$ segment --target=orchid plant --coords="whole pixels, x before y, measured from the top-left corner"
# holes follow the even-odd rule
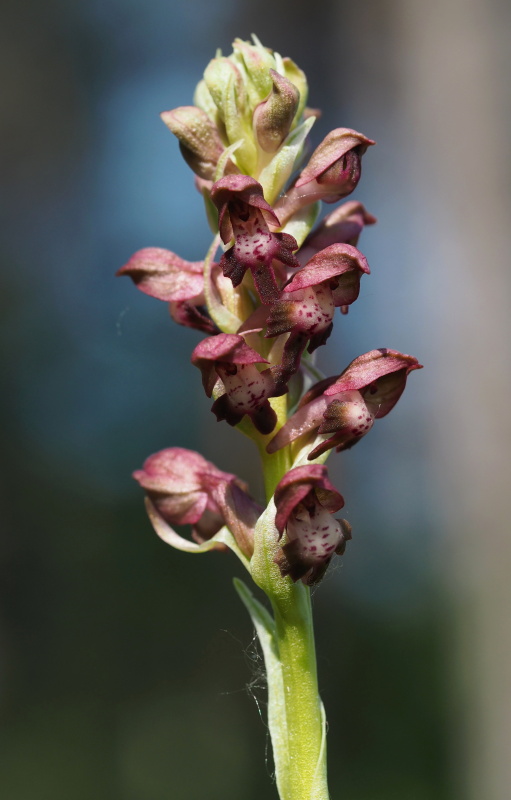
[[[307,80],[301,69],[291,60],[267,49],[253,36],[253,43],[235,40],[231,56],[218,55],[209,63],[195,93],[194,104],[162,113],[162,119],[178,140],[183,157],[194,173],[215,238],[203,262],[189,262],[165,248],[142,248],[117,273],[130,276],[140,291],[169,304],[173,320],[206,334],[191,355],[217,420],[237,428],[255,443],[261,459],[266,497],[263,506],[251,496],[247,484],[192,451],[172,446],[149,457],[134,476],[146,494],[147,511],[154,530],[164,542],[189,553],[202,553],[212,549],[232,550],[270,602],[272,614],[240,579],[234,584],[254,623],[264,655],[268,689],[268,722],[273,748],[276,782],[281,800],[327,800],[325,713],[319,696],[309,588],[321,580],[333,559],[343,554],[352,532],[347,521],[333,516],[344,507],[344,498],[330,481],[325,463],[332,450],[346,451],[368,433],[376,420],[387,415],[401,396],[410,372],[421,367],[415,358],[390,349],[375,349],[357,358],[336,376],[324,377],[314,365],[316,351],[328,341],[338,307],[344,315],[359,296],[361,278],[371,271],[357,244],[363,228],[377,221],[359,201],[344,201],[315,226],[322,202],[333,204],[350,195],[360,180],[362,156],[375,142],[354,130],[338,128],[330,132],[307,160],[309,134],[319,112],[307,107]],[[185,539],[174,526],[191,525],[191,539]]]

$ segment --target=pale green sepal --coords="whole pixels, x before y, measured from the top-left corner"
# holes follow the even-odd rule
[[[281,800],[291,799],[288,783],[288,772],[290,760],[289,743],[287,728],[285,693],[285,688],[277,641],[274,621],[269,613],[264,607],[253,595],[245,584],[241,580],[234,578],[234,585],[237,592],[250,615],[258,636],[263,654],[266,671],[268,690],[268,723],[272,744],[277,786]],[[319,794],[316,800],[320,800]]]
[[[224,150],[217,163],[215,174],[215,182],[221,179],[224,175],[225,168],[228,160],[231,159],[235,164],[236,162],[235,152],[244,142],[240,139]],[[217,220],[218,218],[218,209],[217,211]]]
[[[228,139],[230,143],[239,143],[237,151],[237,161],[241,170],[250,175],[255,168],[257,161],[257,153],[253,136],[252,126],[246,121],[244,110],[241,106],[240,100],[237,96],[237,88],[234,75],[230,74],[227,79],[224,89],[222,111]]]
[[[242,77],[234,63],[227,58],[222,57],[218,57],[209,62],[204,72],[204,80],[210,95],[217,108],[220,115],[221,119],[225,121],[225,97],[230,83],[236,81],[238,88],[239,102],[244,103],[244,92],[242,82]]]
[[[214,256],[219,245],[219,236],[217,235],[211,245],[204,261],[204,292],[208,311],[212,319],[221,331],[225,333],[236,333],[243,322],[238,317],[226,308],[218,297],[212,279],[211,272]]]
[[[327,450],[315,459],[308,460],[307,456],[313,449],[328,438],[329,434],[323,435],[319,434],[312,440],[307,440],[307,444],[299,446],[295,443],[291,443],[291,447],[293,464],[293,468],[298,466],[316,464],[324,464],[333,450]],[[295,441],[299,442],[301,437]]]
[[[216,548],[218,544],[225,545],[235,553],[248,571],[250,572],[250,562],[239,548],[230,530],[225,526],[220,529],[212,538],[200,544],[182,537],[159,515],[152,502],[146,497],[146,509],[153,528],[157,534],[164,542],[181,551],[194,554],[207,552]]]
[[[289,179],[301,157],[305,140],[315,121],[314,116],[304,121],[300,126],[290,132],[280,149],[259,175],[258,179],[263,187],[265,199],[272,205]]]
[[[299,249],[313,227],[317,219],[320,212],[320,203],[317,202],[310,205],[305,206],[297,212],[291,218],[282,229],[282,231],[291,235],[296,239]]]
[[[203,197],[206,215],[210,229],[215,236],[218,232],[218,210],[211,200],[211,195],[208,187],[206,186],[201,188],[201,193]]]
[[[274,52],[275,66],[276,71],[277,71],[282,75],[287,78],[285,71],[284,60],[280,54],[276,52]]]
[[[243,110],[238,106],[240,105],[236,94],[236,85],[234,76],[230,74],[226,82],[223,93],[223,97],[222,110],[228,138],[231,143],[241,141],[243,147],[246,137],[243,122]]]
[[[225,139],[225,129],[222,137],[222,130],[224,127],[218,109],[208,88],[205,80],[203,79],[197,84],[193,98],[194,105],[202,109],[210,118],[215,124],[221,137]]]
[[[273,498],[271,498],[266,509],[259,518],[254,531],[254,553],[251,560],[252,568],[252,576],[257,585],[261,588],[271,597],[278,598],[282,591],[286,597],[288,593],[284,587],[291,581],[282,578],[279,568],[274,560],[280,547],[277,530],[275,526],[276,507]]]
[[[307,102],[308,96],[308,86],[305,74],[296,64],[293,60],[287,57],[283,59],[283,69],[282,74],[296,86],[300,93],[300,102],[295,117],[295,123],[299,120],[303,112]]]
[[[251,111],[262,100],[266,97],[271,90],[272,82],[268,71],[275,68],[275,59],[259,41],[254,45],[236,38],[233,43],[234,56],[239,66],[244,72],[246,77],[245,86],[249,99]]]

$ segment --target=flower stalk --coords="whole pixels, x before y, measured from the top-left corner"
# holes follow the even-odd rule
[[[325,463],[334,448],[339,453],[359,442],[398,402],[410,373],[421,367],[415,358],[383,347],[360,356],[338,374],[325,379],[314,365],[316,351],[327,343],[337,316],[336,307],[344,314],[358,298],[362,276],[371,274],[366,259],[356,247],[364,227],[377,221],[359,201],[348,201],[337,207],[314,229],[321,203],[338,203],[358,186],[363,155],[374,142],[358,132],[340,127],[329,133],[304,164],[307,140],[318,112],[307,109],[307,80],[297,64],[263,47],[255,36],[252,43],[235,40],[231,56],[219,55],[209,63],[194,96],[195,105],[163,112],[162,119],[176,137],[205,202],[207,218],[216,234],[203,262],[190,262],[163,248],[146,248],[135,253],[117,274],[128,275],[143,293],[168,303],[173,321],[202,332],[190,360],[201,372],[203,386],[218,422],[235,427],[252,440],[259,452],[265,489],[264,504],[253,498],[246,483],[192,451],[170,447],[150,456],[134,476],[146,493],[148,516],[158,536],[170,546],[192,553],[232,549],[266,598],[273,613],[237,578],[234,586],[251,616],[264,654],[268,688],[268,721],[273,747],[276,783],[281,800],[328,800],[325,712],[319,695],[310,588],[320,582],[333,559],[343,555],[352,530],[348,522],[333,516],[344,506],[344,498],[330,481]],[[174,525],[191,525],[191,541],[175,531]]]

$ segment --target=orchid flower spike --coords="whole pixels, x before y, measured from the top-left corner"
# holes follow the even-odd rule
[[[269,225],[280,227],[279,219],[269,204],[265,201],[261,185],[251,177],[242,175],[224,177],[215,183],[211,190],[211,198],[219,212],[219,232],[224,245],[229,245],[220,262],[224,275],[231,278],[234,288],[241,283],[247,270],[251,270],[255,286],[262,302],[269,305],[278,299],[280,292],[276,279],[273,265],[275,261],[289,267],[299,267],[299,262],[293,252],[298,246],[296,240],[287,233],[270,233]]]
[[[300,579],[308,585],[316,583],[322,578],[334,554],[344,554],[347,539],[351,539],[351,528],[345,520],[337,520],[330,516],[344,506],[344,499],[331,483],[328,478],[327,468],[322,465],[304,465],[290,470],[277,485],[275,492],[276,517],[275,523],[280,539],[285,530],[287,541],[275,559],[283,576],[289,575],[294,582]]]
[[[192,353],[192,363],[201,370],[204,389],[210,398],[217,382],[221,383],[224,392],[217,396],[211,410],[215,413],[218,421],[226,420],[229,425],[235,426],[248,414],[259,433],[268,434],[274,429],[276,422],[276,415],[267,398],[274,396],[275,386],[270,369],[258,371],[256,364],[269,363],[246,343],[242,335],[219,334],[208,338],[199,343]]]
[[[208,549],[226,549],[222,542],[211,541],[225,524],[229,528],[240,550],[249,559],[253,552],[253,529],[262,510],[247,493],[245,484],[234,475],[223,472],[196,452],[177,447],[163,450],[151,456],[145,461],[142,469],[134,472],[133,476],[146,491],[150,516],[155,532],[165,541],[178,549],[193,552]],[[171,526],[191,524],[193,542],[188,541],[175,532]],[[204,542],[211,542],[211,547],[203,547]]]
[[[372,427],[375,419],[386,416],[396,404],[404,390],[408,373],[423,366],[413,357],[384,347],[367,353],[355,359],[340,376],[327,379],[316,384],[303,397],[296,412],[279,431],[266,448],[271,454],[301,437],[307,437],[315,444],[308,455],[308,460],[313,460],[335,446],[337,452],[348,449],[358,442]],[[324,434],[333,434],[327,438]],[[319,435],[319,441],[313,441]]]
[[[267,48],[253,34],[251,42],[235,39],[230,56],[219,51],[206,67],[191,104],[161,114],[163,121],[177,138],[184,159],[193,171],[214,237],[203,262],[190,262],[163,248],[147,248],[137,251],[116,274],[129,276],[142,292],[168,303],[173,320],[208,335],[193,349],[191,361],[199,370],[215,416],[249,435],[261,458],[266,508],[261,508],[238,477],[221,470],[194,451],[171,447],[149,457],[133,475],[145,491],[149,519],[160,539],[190,554],[228,547],[234,551],[271,604],[274,617],[239,579],[235,587],[253,620],[264,655],[268,685],[268,725],[274,748],[275,782],[281,798],[328,798],[325,751],[326,719],[318,692],[309,586],[319,582],[336,554],[342,555],[351,536],[350,523],[332,516],[345,506],[343,497],[330,481],[324,463],[331,449],[346,451],[370,431],[375,420],[389,413],[403,392],[409,373],[422,367],[414,357],[382,347],[356,358],[341,374],[318,382],[301,398],[307,373],[314,373],[311,354],[330,338],[337,307],[344,314],[359,296],[361,276],[370,272],[366,259],[356,247],[363,228],[377,221],[359,201],[346,201],[316,225],[322,202],[337,203],[354,191],[360,179],[362,157],[374,141],[352,129],[338,128],[328,133],[307,162],[309,132],[320,112],[306,107],[308,90],[306,76],[294,62]],[[174,530],[174,526],[191,525],[191,540]]]

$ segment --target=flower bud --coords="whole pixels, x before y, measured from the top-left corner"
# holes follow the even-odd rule
[[[271,90],[272,81],[270,75],[270,70],[275,69],[276,65],[275,59],[269,50],[262,45],[256,37],[254,37],[255,45],[237,38],[233,43],[233,56],[239,63],[243,71],[247,76],[246,87],[252,104],[255,105],[268,95]]]
[[[254,129],[258,143],[263,150],[268,153],[275,153],[279,148],[289,132],[299,104],[299,91],[293,84],[274,70],[269,70],[274,84],[269,95],[255,110],[253,119]]]
[[[244,111],[245,105],[245,92],[242,74],[234,62],[230,59],[226,57],[220,57],[210,61],[204,73],[204,80],[211,96],[221,116],[224,121],[229,112],[225,105],[228,103],[228,96],[232,90],[234,94],[236,105],[240,112]]]
[[[227,138],[229,144],[240,143],[233,158],[242,172],[252,173],[256,166],[257,156],[252,130],[251,119],[252,115],[242,73],[238,67],[231,58],[221,57],[212,60],[204,72],[204,79],[210,94],[218,110],[220,118],[224,124]]]
[[[185,106],[161,113],[161,118],[174,135],[178,138],[182,154],[186,162],[197,175],[203,179],[210,180],[214,178],[217,163],[224,149],[221,139],[213,122],[203,110],[194,106]]]

